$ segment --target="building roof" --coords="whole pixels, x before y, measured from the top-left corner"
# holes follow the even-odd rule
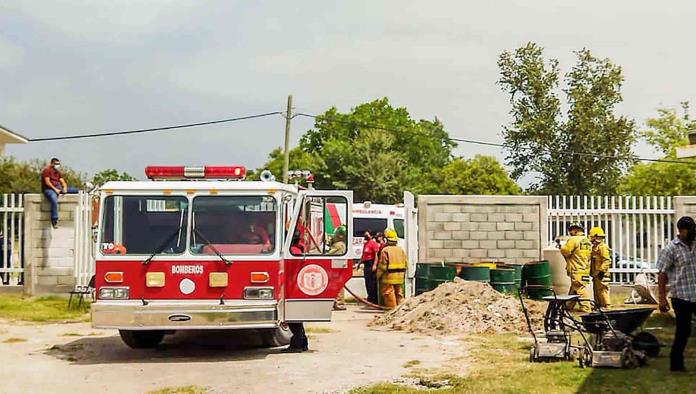
[[[23,144],[29,142],[29,139],[7,128],[0,125],[0,144]]]

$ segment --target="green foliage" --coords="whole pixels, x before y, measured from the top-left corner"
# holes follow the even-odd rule
[[[688,133],[696,127],[696,122],[690,119],[688,102],[682,102],[681,105],[683,113],[680,117],[676,110],[671,108],[659,108],[657,118],[651,118],[646,121],[647,129],[640,132],[641,136],[651,145],[668,158],[676,158],[676,148],[688,144]]]
[[[505,170],[502,166],[495,158],[490,156],[477,155],[471,159],[456,158],[443,168],[440,174],[441,178],[440,188],[440,192],[444,194],[491,195],[493,194],[510,195],[520,194],[522,189],[510,178]]]
[[[693,172],[693,168],[687,165],[676,163],[670,163],[656,162],[654,163],[641,163],[634,165],[626,175],[622,179],[618,189],[619,193],[630,195],[652,195],[663,196],[696,195],[696,177]]]
[[[38,160],[33,160],[29,162],[18,162],[11,157],[0,157],[0,193],[39,193],[41,190],[41,173],[46,164]],[[61,170],[66,181],[69,186],[82,187],[84,180],[84,175],[76,172],[67,167],[63,166]]]
[[[626,194],[637,195],[657,195],[661,196],[692,195],[696,194],[696,180],[692,166],[678,163],[654,162],[652,163],[641,163],[634,165],[622,179],[619,186],[619,191]],[[694,129],[695,123],[690,119],[687,102],[682,104],[683,116],[678,116],[676,109],[664,108],[658,109],[658,116],[645,121],[648,128],[641,132],[641,136],[656,149],[662,153],[666,159],[676,160],[676,148],[688,144],[688,132]],[[690,161],[694,159],[686,159]]]
[[[306,132],[301,139],[300,146],[290,150],[290,169],[307,169],[314,172],[316,187],[326,189],[350,189],[354,191],[356,201],[367,200],[388,203],[401,202],[405,189],[415,193],[515,194],[520,191],[496,159],[488,157],[477,157],[471,160],[452,159],[452,150],[455,146],[439,120],[413,120],[405,108],[393,108],[385,98],[359,105],[347,113],[339,113],[336,108],[331,108],[316,118],[314,127]],[[262,169],[270,169],[278,180],[282,179],[283,151],[278,148],[271,151],[268,161],[263,168],[249,173],[247,180],[257,180]]]
[[[557,59],[545,61],[542,48],[532,42],[512,53],[506,51],[501,54],[498,63],[501,73],[498,84],[510,95],[512,123],[504,129],[504,137],[508,148],[507,163],[513,168],[512,175],[516,179],[526,174],[536,175],[538,180],[530,189],[539,193],[557,194],[613,194],[620,177],[633,162],[631,148],[636,139],[635,125],[633,121],[614,114],[614,107],[623,100],[620,91],[623,80],[621,68],[607,59],[595,58],[587,48],[577,51],[577,63],[564,78],[568,110],[563,120],[561,116],[561,104],[556,92],[560,81]]]
[[[437,192],[437,177],[433,169],[442,168],[451,160],[451,151],[456,145],[450,138],[439,120],[414,120],[405,108],[393,108],[386,97],[357,106],[345,114],[339,113],[336,108],[331,108],[315,120],[315,126],[302,137],[299,147],[305,152],[318,155],[326,167],[316,174],[317,186],[323,188],[350,188],[356,191],[356,200],[366,199],[383,202],[400,202],[403,189],[418,193]]]
[[[131,181],[136,179],[125,172],[120,173],[115,169],[107,169],[99,172],[94,175],[91,182],[95,185],[98,186],[102,185],[110,181]]]

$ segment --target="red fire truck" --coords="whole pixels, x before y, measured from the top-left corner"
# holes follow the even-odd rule
[[[129,347],[138,348],[157,346],[166,334],[179,330],[225,329],[253,331],[267,347],[287,344],[291,335],[285,323],[292,322],[330,321],[335,296],[351,276],[352,243],[352,191],[317,190],[270,180],[262,181],[244,181],[246,169],[235,166],[177,167],[147,167],[146,174],[150,181],[107,182],[99,190],[98,248],[96,259],[95,284],[96,299],[92,306],[92,323],[95,328],[118,329],[123,340]],[[336,231],[336,217],[344,219],[344,231]],[[336,206],[345,211],[336,214]]]

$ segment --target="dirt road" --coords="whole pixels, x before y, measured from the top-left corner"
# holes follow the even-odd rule
[[[454,338],[441,338],[418,336],[399,332],[379,331],[365,327],[374,314],[351,307],[347,312],[335,312],[332,323],[308,325],[311,352],[300,354],[281,354],[278,349],[250,349],[242,347],[227,333],[179,333],[167,337],[161,348],[148,350],[131,350],[121,343],[116,331],[95,330],[85,323],[36,325],[0,322],[0,392],[7,393],[85,393],[89,392],[140,393],[164,387],[196,385],[205,387],[214,393],[283,391],[300,393],[313,392],[343,392],[351,388],[397,378],[409,372],[404,363],[418,359],[417,368],[429,368],[450,365],[452,358],[462,358],[465,354],[464,346]]]

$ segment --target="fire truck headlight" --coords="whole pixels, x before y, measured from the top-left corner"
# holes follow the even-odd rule
[[[129,287],[101,287],[99,290],[99,299],[107,300],[122,299],[129,299]]]
[[[244,290],[244,299],[273,299],[274,294],[273,293],[273,287],[246,287]]]

